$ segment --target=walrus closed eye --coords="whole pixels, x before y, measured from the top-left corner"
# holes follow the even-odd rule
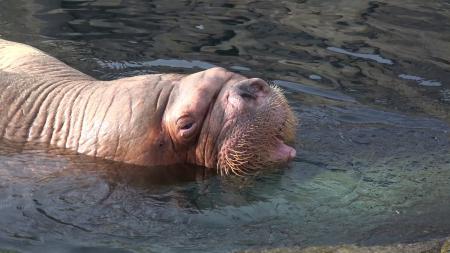
[[[222,174],[243,175],[288,162],[295,157],[295,149],[290,146],[294,140],[297,121],[280,89],[257,78],[248,78],[221,68],[214,68],[189,75],[169,74],[144,75],[108,81],[99,81],[68,66],[56,59],[32,47],[0,39],[0,129],[0,137],[15,141],[35,141],[74,150],[81,153],[112,160],[147,166],[182,164],[193,164],[216,169]]]

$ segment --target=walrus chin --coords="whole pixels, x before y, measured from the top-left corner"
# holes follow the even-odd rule
[[[270,89],[270,94],[266,101],[256,110],[236,117],[227,134],[228,138],[224,139],[218,154],[217,169],[219,174],[224,175],[234,174],[239,176],[253,174],[265,168],[278,166],[287,163],[295,157],[296,153],[295,149],[290,146],[294,143],[296,128],[298,123],[296,118],[280,88],[271,84]]]

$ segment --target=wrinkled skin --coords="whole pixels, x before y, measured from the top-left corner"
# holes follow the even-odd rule
[[[99,81],[74,69],[36,49],[22,44],[0,40],[0,128],[0,137],[16,141],[37,141],[98,157],[146,166],[181,164],[187,163],[218,169],[221,174],[243,174],[287,162],[295,156],[295,149],[287,145],[294,140],[296,120],[284,97],[277,88],[271,87],[263,80],[256,78],[248,78],[221,68],[214,68],[189,75],[167,74],[145,75],[109,81]]]

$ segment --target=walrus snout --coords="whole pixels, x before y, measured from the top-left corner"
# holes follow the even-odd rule
[[[225,105],[226,119],[228,119],[227,132],[224,139],[220,143],[220,148],[217,157],[217,167],[220,174],[227,174],[243,175],[252,173],[266,168],[277,167],[293,160],[296,155],[296,151],[294,147],[290,146],[294,142],[297,123],[295,115],[289,105],[285,96],[279,87],[271,85],[259,78],[252,78],[248,79],[240,80],[232,85],[228,93],[224,93],[226,100]]]

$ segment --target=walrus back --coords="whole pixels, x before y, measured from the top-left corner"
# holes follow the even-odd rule
[[[75,80],[86,80],[93,81],[95,79],[71,67],[51,56],[33,47],[23,44],[0,39],[0,70],[6,71],[6,72],[26,74],[36,76],[43,78],[51,78],[56,79],[61,78]]]
[[[56,128],[67,128],[61,120],[56,119],[57,116],[63,120],[69,121],[69,116],[58,116],[57,111],[64,111],[66,107],[71,107],[70,102],[61,102],[63,97],[74,98],[83,90],[97,80],[78,71],[37,49],[23,44],[0,39],[0,137],[15,141],[24,141],[35,140],[50,143],[54,126],[48,127],[49,123],[56,124]]]

